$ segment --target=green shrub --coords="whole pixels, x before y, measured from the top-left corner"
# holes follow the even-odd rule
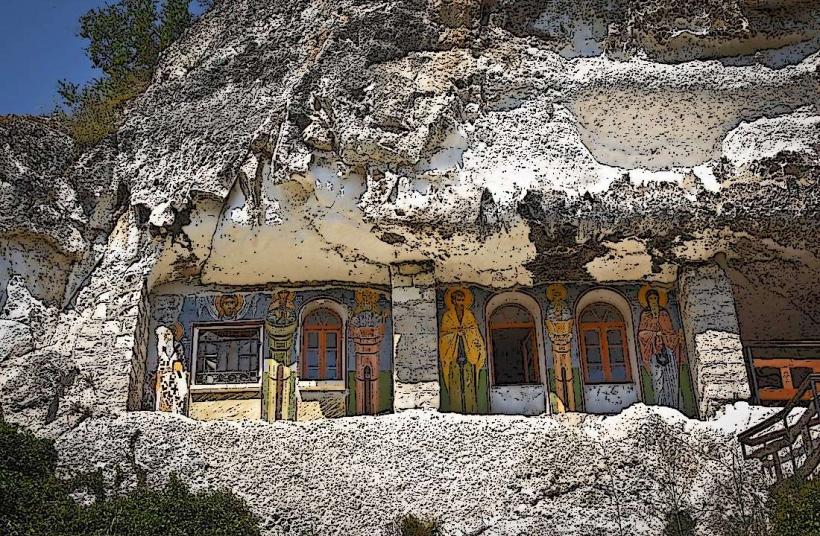
[[[774,487],[770,495],[769,506],[771,512],[772,536],[820,536],[820,480],[816,479],[808,481],[787,480]]]
[[[0,422],[0,511],[0,534],[48,534],[49,527],[64,525],[63,519],[73,519],[77,507],[69,496],[65,484],[54,476],[54,471],[57,465],[57,456],[53,446],[49,441],[38,439],[28,432],[19,432],[16,426]]]
[[[59,115],[66,129],[76,143],[82,148],[92,147],[119,129],[126,105],[146,90],[151,80],[151,72],[128,73],[123,79],[112,80],[104,78],[95,84],[82,89],[64,84],[60,90],[66,103],[72,98],[74,103],[68,111],[63,110]],[[77,92],[71,97],[66,97],[72,91]]]
[[[394,533],[398,536],[443,536],[442,527],[439,521],[419,517],[412,514],[406,514],[395,521],[393,525]]]
[[[195,535],[200,536],[235,535],[240,536],[259,536],[258,521],[242,500],[228,491],[206,491],[194,493],[174,475],[163,489],[155,491],[141,486],[126,495],[106,498],[100,472],[81,475],[71,479],[61,479],[56,476],[57,454],[51,441],[39,439],[18,427],[0,421],[0,534],[14,536],[167,536]],[[80,490],[93,501],[88,505],[79,505],[71,495]]]
[[[128,495],[98,502],[80,512],[76,525],[79,530],[78,534],[113,534],[125,536],[154,536],[177,535],[217,536],[221,535],[256,536],[260,534],[256,517],[248,510],[243,500],[227,491],[207,491],[194,493],[174,475],[163,490],[137,489]]]
[[[66,81],[58,81],[58,92],[62,102],[58,115],[77,144],[83,148],[94,146],[108,136],[116,132],[123,120],[125,106],[147,89],[163,52],[182,35],[195,19],[190,10],[191,0],[117,0],[88,11],[79,20],[79,37],[88,40],[86,52],[94,68],[101,70],[102,76],[83,86]],[[199,4],[206,10],[212,6],[214,0],[199,0]]]

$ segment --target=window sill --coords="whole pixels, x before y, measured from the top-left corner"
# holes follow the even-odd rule
[[[261,392],[261,383],[254,384],[209,384],[191,385],[190,387],[191,391],[202,392],[242,392],[257,391]]]
[[[301,391],[345,391],[346,388],[344,380],[298,380],[298,389]]]
[[[634,386],[635,382],[631,380],[627,381],[621,382],[589,382],[585,381],[583,386]]]

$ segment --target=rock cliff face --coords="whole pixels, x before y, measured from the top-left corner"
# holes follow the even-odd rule
[[[710,1],[535,2],[421,1],[368,5],[351,2],[225,2],[201,22],[168,55],[148,93],[137,104],[119,135],[122,150],[114,173],[130,185],[133,203],[144,207],[156,227],[179,225],[189,211],[208,219],[204,257],[193,244],[191,261],[204,280],[212,283],[326,279],[328,268],[340,279],[385,280],[384,263],[434,257],[441,276],[504,285],[554,278],[619,278],[594,262],[628,248],[651,259],[640,268],[651,274],[665,261],[710,256],[743,233],[817,253],[817,241],[802,232],[817,214],[817,46],[818,10],[805,4]],[[205,200],[223,205],[219,215],[204,209]],[[718,247],[707,231],[727,230]],[[323,258],[321,275],[315,271],[317,257]]]
[[[499,288],[556,281],[675,281],[678,268],[718,257],[731,277],[744,322],[772,340],[781,335],[757,309],[763,303],[793,306],[805,320],[793,335],[806,338],[820,331],[820,234],[815,230],[820,217],[820,4],[798,0],[399,0],[223,0],[168,50],[147,92],[134,102],[117,134],[83,154],[48,120],[0,117],[0,401],[6,416],[63,439],[64,454],[107,432],[123,443],[127,429],[142,427],[151,438],[151,467],[162,464],[164,430],[191,430],[191,437],[168,432],[182,446],[194,441],[195,477],[207,482],[206,435],[224,430],[155,415],[119,416],[124,409],[139,407],[128,386],[144,379],[149,291],[168,282],[223,286],[329,282],[389,285],[391,262],[432,262],[438,282],[469,282]],[[281,448],[280,429],[258,424],[247,433],[274,449]],[[499,523],[495,534],[519,534],[521,527],[546,527],[537,497],[533,524]],[[492,492],[504,509],[530,492],[516,489],[507,503],[500,488]],[[88,466],[101,444],[66,463]],[[233,452],[225,440],[214,448],[225,458]],[[510,470],[504,459],[492,458],[498,472]],[[452,520],[463,527],[469,504]],[[470,424],[468,434],[481,435],[481,426]]]
[[[590,416],[586,420],[487,416],[471,417],[414,412],[378,418],[361,417],[317,423],[197,423],[170,416],[134,412],[115,420],[92,420],[59,438],[58,449],[73,454],[65,465],[70,469],[101,468],[113,478],[116,465],[131,474],[126,457],[131,455],[152,484],[163,482],[174,471],[198,487],[228,487],[247,499],[262,519],[266,534],[278,536],[305,535],[388,536],[391,520],[406,513],[435,517],[452,536],[483,535],[504,536],[627,534],[638,536],[661,535],[673,499],[697,509],[702,535],[718,534],[725,519],[752,505],[754,494],[761,493],[765,482],[757,467],[733,459],[735,434],[770,410],[739,404],[711,424],[687,420],[675,412],[636,406],[615,417]],[[739,495],[730,484],[734,475],[749,480]]]

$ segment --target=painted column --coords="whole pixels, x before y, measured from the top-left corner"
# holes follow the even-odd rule
[[[406,263],[391,266],[393,345],[394,408],[396,412],[411,409],[437,410],[439,406],[438,338],[436,305],[436,287],[432,262]]]
[[[379,294],[371,289],[361,289],[356,291],[355,296],[356,304],[352,313],[349,332],[354,345],[355,371],[355,415],[377,415],[380,411],[379,405],[380,395],[379,391],[380,363],[380,349],[385,336],[385,318],[384,313],[379,305]]]
[[[278,420],[296,420],[296,374],[293,369],[296,362],[296,356],[293,350],[294,338],[298,324],[294,301],[295,297],[293,292],[286,290],[279,290],[272,300],[267,313],[265,327],[268,339],[269,351],[269,358],[265,364],[263,376],[263,415],[270,422]]]
[[[749,399],[751,394],[743,353],[733,293],[729,279],[721,267],[717,265],[685,268],[679,278],[679,293],[684,332],[693,370],[693,376],[701,417],[711,417],[722,404]]]
[[[547,314],[546,327],[548,335],[552,344],[552,367],[549,372],[550,398],[551,409],[555,413],[562,413],[582,409],[582,397],[575,394],[581,394],[580,372],[577,368],[573,367],[571,354],[574,320],[566,301],[567,297],[567,289],[563,285],[553,284],[547,288],[547,298],[550,303]]]

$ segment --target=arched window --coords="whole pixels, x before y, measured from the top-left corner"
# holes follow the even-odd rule
[[[301,378],[308,380],[337,380],[342,378],[342,365],[341,361],[343,340],[342,331],[342,321],[338,314],[328,308],[321,308],[313,311],[304,318],[302,328],[302,339]]]
[[[489,324],[494,385],[503,385],[537,384],[541,382],[535,327],[535,323],[532,316],[523,306],[516,304],[506,304],[494,310],[490,317]]]
[[[623,316],[615,306],[605,303],[594,303],[584,308],[579,317],[579,329],[584,379],[587,384],[618,383],[627,383],[632,381],[626,327]]]

